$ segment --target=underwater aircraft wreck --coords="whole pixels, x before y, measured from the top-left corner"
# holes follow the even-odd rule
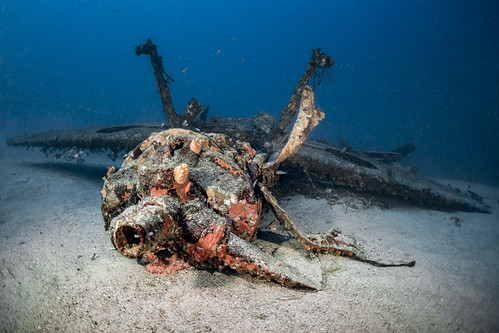
[[[307,235],[300,231],[280,205],[271,191],[281,192],[294,187],[288,182],[299,182],[304,195],[327,196],[332,187],[340,195],[350,195],[362,198],[375,198],[381,203],[397,200],[423,207],[449,211],[456,210],[488,213],[491,209],[473,192],[466,193],[419,176],[414,168],[404,168],[397,163],[414,150],[415,146],[409,143],[390,152],[355,151],[347,147],[337,147],[327,142],[307,139],[310,132],[326,115],[314,104],[314,88],[329,76],[335,60],[318,49],[313,50],[305,71],[277,123],[269,114],[261,112],[251,118],[226,118],[214,116],[207,117],[209,109],[193,98],[187,105],[182,116],[173,107],[169,86],[173,81],[163,68],[162,57],[158,55],[156,45],[149,40],[135,48],[136,55],[149,55],[167,123],[131,124],[70,130],[53,130],[35,135],[16,137],[8,140],[8,145],[50,147],[75,150],[108,148],[115,152],[127,151],[123,164],[117,172],[111,168],[106,176],[103,191],[102,213],[113,244],[122,254],[148,263],[146,267],[150,272],[167,272],[170,266],[183,267],[187,265],[216,268],[228,267],[239,272],[252,274],[290,286],[317,289],[321,287],[250,243],[255,239],[264,200],[269,204],[278,220],[305,249],[319,253],[332,253],[351,257],[378,266],[414,266],[414,261],[380,261],[374,258],[353,239],[336,230],[324,235]],[[284,172],[294,176],[279,179]]]
[[[319,49],[313,50],[309,62],[277,124],[272,116],[262,111],[251,118],[228,118],[212,116],[207,119],[208,107],[204,108],[194,97],[186,106],[183,116],[175,112],[168,86],[173,82],[163,69],[162,58],[157,54],[156,45],[149,41],[136,47],[135,51],[137,55],[145,54],[150,56],[152,67],[163,106],[166,122],[129,124],[115,126],[93,127],[70,130],[52,130],[38,134],[15,137],[8,140],[8,145],[17,146],[70,149],[78,146],[78,150],[108,148],[115,152],[132,150],[153,133],[176,127],[207,133],[223,133],[233,140],[247,141],[255,150],[264,152],[277,151],[282,147],[293,118],[298,110],[304,89],[312,80],[312,91],[328,74],[335,60],[323,53]],[[298,151],[281,164],[281,169],[291,172],[295,171],[305,176],[308,182],[317,185],[325,181],[331,186],[382,198],[394,198],[421,207],[444,210],[457,210],[475,212],[489,212],[490,208],[483,203],[478,195],[470,192],[464,193],[417,175],[417,168],[404,168],[397,164],[408,154],[415,150],[414,144],[408,144],[389,152],[371,151],[355,151],[345,147],[339,147],[327,142],[306,140]]]

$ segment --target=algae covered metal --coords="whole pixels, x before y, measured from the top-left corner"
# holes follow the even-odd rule
[[[319,288],[291,269],[280,266],[274,258],[249,242],[255,238],[261,214],[262,197],[256,194],[250,168],[256,153],[250,146],[242,142],[231,143],[223,134],[203,134],[181,129],[172,129],[153,135],[129,154],[119,171],[108,176],[102,191],[103,199],[102,210],[106,226],[109,230],[113,244],[124,255],[150,262],[145,269],[158,273],[168,270],[169,265],[183,261],[189,265],[216,268],[230,267],[235,270],[265,277],[287,285],[314,288]]]
[[[275,182],[275,173],[280,163],[299,149],[308,134],[324,116],[322,112],[314,109],[312,89],[306,88],[303,93],[299,114],[286,145],[267,160],[267,154],[257,152],[246,142],[234,140],[222,134],[206,134],[183,129],[171,129],[152,135],[128,154],[119,171],[115,173],[111,170],[106,178],[102,192],[102,213],[113,244],[123,255],[148,262],[146,269],[155,273],[165,273],[174,268],[181,268],[189,265],[221,269],[228,267],[236,271],[262,277],[285,285],[311,289],[320,289],[321,285],[280,262],[251,243],[255,239],[262,210],[262,202],[265,198],[273,208],[279,221],[283,223],[288,231],[308,250],[319,252],[331,252],[382,265],[413,265],[413,262],[385,264],[375,262],[351,239],[336,231],[323,237],[306,235],[300,232],[281,208],[267,187]]]

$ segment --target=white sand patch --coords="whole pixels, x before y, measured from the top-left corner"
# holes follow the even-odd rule
[[[108,161],[89,160],[83,165],[58,163],[34,153],[4,148],[0,153],[0,289],[0,331],[82,332],[151,331],[162,332],[203,331],[226,332],[235,331],[280,332],[387,331],[412,332],[499,331],[499,293],[499,188],[453,181],[451,185],[479,193],[493,209],[492,214],[435,211],[411,207],[372,208],[365,210],[346,209],[340,205],[330,207],[325,200],[308,199],[298,196],[282,200],[281,204],[302,229],[308,232],[324,232],[336,226],[382,258],[416,259],[416,267],[380,268],[346,258],[327,255],[309,258],[289,241],[284,242],[274,254],[283,260],[300,264],[313,274],[324,274],[326,284],[324,290],[317,292],[304,292],[234,274],[188,269],[173,277],[151,275],[133,260],[122,257],[112,247],[100,213],[100,192]]]

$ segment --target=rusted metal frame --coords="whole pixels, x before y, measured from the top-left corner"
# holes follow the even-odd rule
[[[321,52],[320,48],[319,49],[312,50],[312,54],[304,74],[303,75],[296,86],[293,94],[289,100],[284,110],[282,111],[281,116],[276,126],[273,131],[271,141],[283,141],[288,129],[292,122],[293,118],[297,111],[303,94],[304,89],[305,89],[314,75],[318,76],[318,80],[317,85],[319,85],[323,76],[327,75],[328,71],[334,64],[334,59]],[[321,73],[319,75],[316,71],[320,69]],[[316,83],[314,82],[313,90],[315,90]]]
[[[156,45],[151,42],[149,38],[146,43],[140,45],[135,48],[135,52],[137,56],[144,54],[149,55],[153,69],[154,74],[158,90],[163,106],[163,112],[168,123],[172,127],[180,127],[184,118],[176,113],[172,101],[172,97],[168,85],[174,80],[163,70],[162,57],[158,55]]]

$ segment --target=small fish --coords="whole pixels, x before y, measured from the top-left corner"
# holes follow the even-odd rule
[[[278,175],[284,175],[288,174],[288,172],[280,170],[278,170],[274,172]]]
[[[182,124],[183,128],[184,127],[188,126],[188,121],[186,120],[184,120]]]
[[[188,66],[184,67],[182,70],[182,74],[183,72],[185,74],[188,68],[186,67]]]
[[[221,52],[221,50],[219,47],[216,52],[216,56],[217,55]]]
[[[343,147],[341,150],[341,153],[345,153],[345,152],[347,149],[347,147]]]
[[[245,62],[244,61],[244,57],[242,58],[241,59],[241,63]]]

